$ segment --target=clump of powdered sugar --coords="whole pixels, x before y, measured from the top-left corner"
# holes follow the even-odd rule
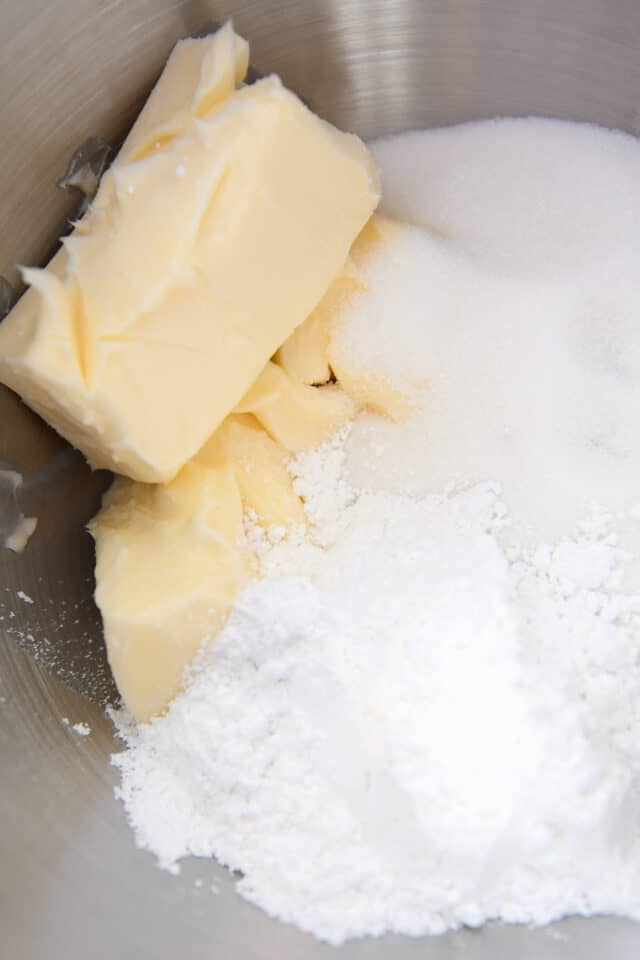
[[[325,443],[311,451],[301,452],[289,467],[294,480],[294,489],[303,501],[313,540],[321,546],[327,546],[334,542],[345,522],[347,508],[355,501],[356,494],[345,472],[346,456],[345,444],[351,432],[351,426],[347,425]]]
[[[288,465],[295,491],[304,503],[307,524],[287,529],[279,526],[263,527],[254,512],[245,510],[244,525],[247,542],[254,553],[263,576],[275,577],[289,572],[292,547],[296,548],[297,563],[303,563],[305,571],[311,570],[318,558],[322,556],[322,549],[332,545],[347,523],[348,509],[355,501],[357,496],[346,475],[346,445],[351,429],[348,424],[316,449],[303,451]]]
[[[71,729],[78,735],[83,737],[91,735],[91,729],[89,725],[83,722],[79,722],[72,725]]]

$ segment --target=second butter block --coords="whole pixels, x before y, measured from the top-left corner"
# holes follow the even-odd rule
[[[87,456],[91,463],[146,482],[168,482],[205,441],[240,400],[273,353],[314,308],[344,263],[352,242],[376,206],[380,194],[374,162],[362,143],[316,117],[274,77],[239,87],[248,61],[248,47],[228,25],[211,38],[182,41],[175,49],[160,80],[112,168],[106,173],[94,205],[47,269],[24,271],[31,288],[0,326],[0,378]]]

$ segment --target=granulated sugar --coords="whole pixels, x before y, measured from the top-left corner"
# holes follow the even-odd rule
[[[415,230],[369,267],[394,292],[369,305],[365,295],[346,317],[353,361],[367,369],[379,367],[393,377],[421,378],[426,384],[421,414],[400,427],[364,416],[354,430],[349,452],[355,485],[398,492],[438,493],[445,485],[499,479],[514,523],[537,540],[568,533],[583,513],[597,503],[611,510],[632,509],[640,499],[640,287],[637,267],[640,250],[640,145],[634,138],[592,127],[542,120],[509,120],[480,123],[393,138],[373,146],[382,170],[384,211],[434,231]]]
[[[397,138],[378,145],[387,212],[434,229],[412,233],[403,298],[352,339],[355,359],[385,358],[389,374],[424,379],[423,409],[401,426],[364,417],[323,449],[300,456],[292,468],[313,526],[311,539],[262,537],[254,542],[265,577],[244,592],[214,645],[206,645],[188,686],[164,716],[138,728],[121,727],[129,748],[113,758],[122,775],[121,795],[138,841],[170,869],[185,855],[215,856],[243,875],[237,890],[272,914],[332,942],[388,931],[419,935],[492,919],[543,923],[567,913],[611,912],[640,918],[640,600],[637,591],[640,485],[640,332],[635,260],[640,249],[640,145],[621,135],[549,121],[504,121]]]

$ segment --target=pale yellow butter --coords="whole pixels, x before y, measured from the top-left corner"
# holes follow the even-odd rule
[[[305,524],[305,515],[301,501],[294,491],[291,478],[287,469],[288,453],[284,447],[268,435],[252,414],[230,415],[197,456],[197,462],[204,465],[218,466],[225,463],[231,464],[245,509],[255,516],[258,522],[265,527],[291,527]]]
[[[48,269],[24,271],[31,288],[0,327],[0,377],[97,465],[150,483],[170,480],[236,406],[270,357],[315,308],[344,263],[353,240],[379,201],[374,162],[361,142],[318,119],[274,77],[237,89],[247,67],[248,47],[228,26],[211,38],[184,41],[176,46],[165,72],[111,170],[105,175],[95,204]]]
[[[168,484],[152,485],[121,478],[114,482],[90,528],[96,544],[96,601],[102,613],[108,655],[115,681],[129,711],[141,722],[160,712],[181,687],[185,667],[191,662],[201,643],[218,632],[236,596],[254,574],[253,556],[246,543],[243,521],[246,512],[266,527],[290,527],[305,523],[304,511],[286,467],[287,451],[266,433],[252,414],[231,415],[197,455]]]
[[[148,485],[122,478],[115,481],[105,498],[104,506],[90,526],[96,543],[96,599],[102,615],[109,660],[115,681],[126,705],[137,720],[147,720],[161,710],[180,689],[184,668],[193,658],[204,639],[217,634],[232,600],[252,575],[250,557],[243,542],[242,503],[232,465],[206,466],[190,462],[168,485]]]
[[[330,384],[317,388],[298,382],[276,363],[267,364],[256,381],[236,408],[236,413],[251,412],[269,434],[289,451],[295,452],[319,444],[355,415],[356,408],[349,396],[340,389]]]

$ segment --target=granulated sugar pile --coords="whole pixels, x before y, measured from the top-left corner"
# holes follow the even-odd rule
[[[504,121],[397,138],[378,145],[388,212],[433,230],[415,235],[402,298],[368,325],[358,317],[349,336],[363,363],[383,362],[390,373],[425,380],[423,408],[403,426],[365,416],[324,448],[299,457],[293,468],[313,526],[313,540],[254,536],[265,578],[244,592],[216,643],[204,650],[189,686],[162,718],[123,733],[129,748],[114,758],[122,776],[121,794],[138,841],[171,870],[184,855],[214,856],[243,874],[237,889],[273,915],[332,942],[387,930],[416,935],[494,919],[543,923],[567,913],[611,912],[640,918],[640,431],[640,301],[635,282],[640,241],[640,144],[617,134],[548,121]]]
[[[491,121],[393,138],[373,148],[382,169],[384,210],[427,229],[407,236],[373,268],[393,291],[382,311],[362,298],[348,322],[354,357],[368,367],[426,382],[424,410],[401,427],[364,416],[356,425],[349,459],[355,485],[398,492],[437,493],[453,481],[500,480],[513,521],[543,539],[565,534],[596,502],[611,510],[630,509],[640,503],[640,281],[640,141],[594,127],[541,120]]]

